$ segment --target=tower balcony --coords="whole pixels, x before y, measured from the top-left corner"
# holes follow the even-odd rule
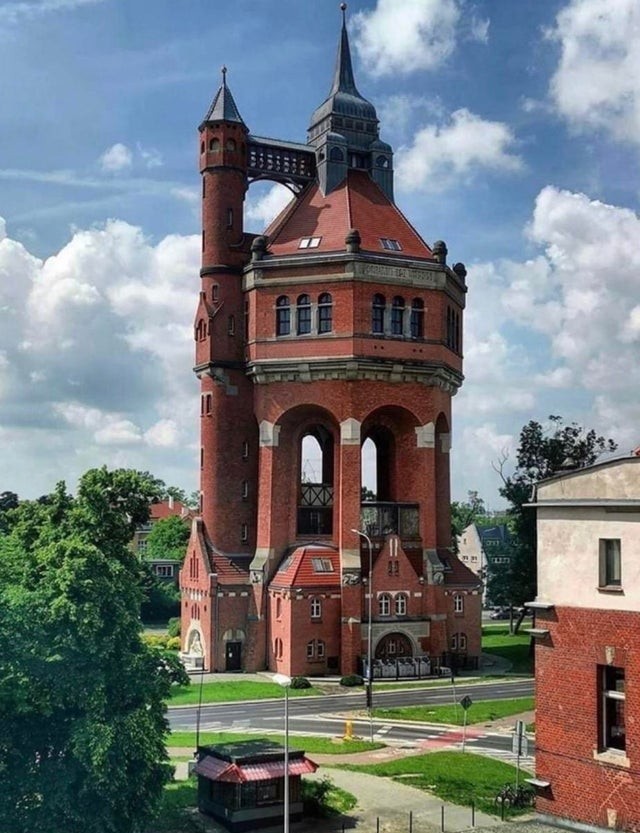
[[[419,540],[419,505],[415,503],[380,501],[372,502],[367,501],[361,504],[361,527],[372,539],[381,538],[389,534],[398,534],[401,540]]]

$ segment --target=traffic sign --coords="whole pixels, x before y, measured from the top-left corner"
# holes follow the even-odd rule
[[[528,754],[528,738],[524,735],[519,735],[515,732],[512,736],[512,753],[516,755],[526,757]]]
[[[467,695],[459,701],[461,706],[465,711],[469,709],[473,702],[470,696]]]

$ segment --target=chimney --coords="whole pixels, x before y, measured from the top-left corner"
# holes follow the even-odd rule
[[[173,496],[169,495],[168,498],[168,506],[170,510],[173,510],[174,506],[174,500]]]

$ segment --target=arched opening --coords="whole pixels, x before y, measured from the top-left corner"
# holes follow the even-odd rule
[[[332,434],[322,425],[315,425],[306,429],[300,441],[299,501],[298,506],[297,531],[299,535],[332,535],[333,524],[334,443]]]
[[[376,484],[370,489],[374,494],[373,500],[382,501],[392,500],[393,486],[391,480],[391,464],[393,455],[394,439],[390,430],[384,426],[372,428],[367,434],[363,446],[362,456],[363,474],[363,484],[365,480],[365,463],[367,467],[367,483]]]
[[[393,660],[403,657],[413,657],[413,650],[411,641],[406,635],[398,632],[385,635],[376,646],[374,655],[376,660]]]

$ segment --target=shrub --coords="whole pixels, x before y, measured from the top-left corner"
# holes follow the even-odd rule
[[[181,648],[181,638],[178,636],[169,636],[166,641],[166,649],[172,651],[179,651]]]
[[[307,678],[302,676],[297,676],[292,678],[290,688],[295,689],[306,689],[311,687],[311,684]]]
[[[364,679],[360,675],[356,674],[351,675],[343,676],[340,681],[340,686],[351,687],[362,686],[364,683]]]
[[[180,617],[171,617],[168,622],[168,633],[169,637],[179,637],[181,634],[181,621]]]
[[[167,646],[167,641],[168,637],[162,634],[148,634],[146,633],[141,636],[143,640],[148,646],[152,647],[165,649]]]
[[[310,815],[322,817],[329,814],[328,800],[329,794],[333,786],[332,781],[326,776],[317,781],[302,779],[302,795],[304,808],[304,812]]]

